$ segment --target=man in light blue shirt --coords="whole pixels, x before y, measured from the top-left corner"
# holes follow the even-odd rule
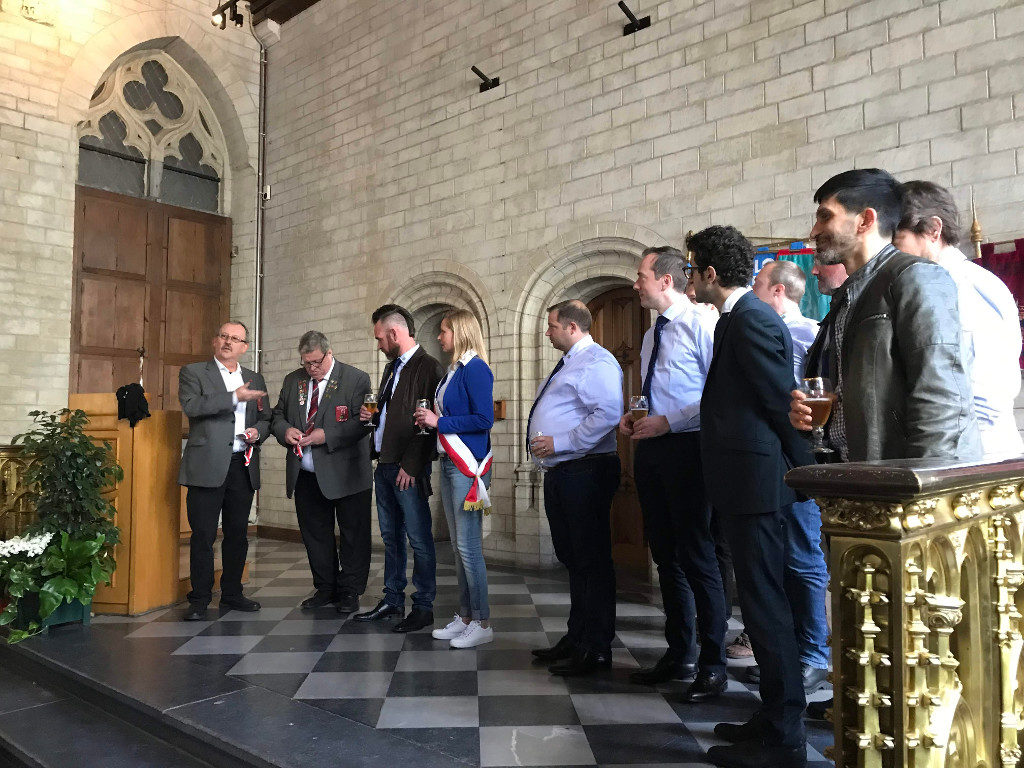
[[[682,253],[671,245],[644,249],[634,285],[643,307],[659,313],[654,326],[645,333],[641,348],[642,392],[648,401],[648,416],[635,420],[627,413],[620,421],[620,431],[635,441],[634,475],[644,520],[645,531],[658,572],[666,616],[665,633],[669,648],[655,666],[632,673],[632,681],[652,685],[692,675],[696,636],[701,638],[696,679],[684,695],[685,701],[702,701],[720,695],[726,688],[724,637],[727,619],[726,602],[711,529],[711,509],[705,498],[700,448],[700,402],[713,351],[714,319],[698,311],[684,293],[690,270]]]
[[[803,271],[796,263],[788,261],[772,261],[765,264],[754,279],[753,290],[756,296],[769,305],[780,315],[790,332],[793,343],[794,373],[797,385],[801,384],[804,377],[804,360],[807,350],[813,342],[819,329],[819,323],[813,319],[804,317],[800,310],[800,302],[806,290],[806,277]]]
[[[621,367],[611,353],[596,343],[589,333],[593,318],[584,303],[572,299],[549,307],[547,336],[555,349],[565,353],[539,389],[526,424],[531,452],[545,469],[544,488],[545,508],[556,556],[569,572],[571,606],[567,634],[552,647],[532,651],[539,661],[554,663],[548,670],[560,676],[585,675],[611,666],[611,644],[615,629],[615,580],[611,549],[610,507],[621,478],[615,430],[623,411]]]

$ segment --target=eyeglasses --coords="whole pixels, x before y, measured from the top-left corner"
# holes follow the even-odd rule
[[[300,361],[301,366],[307,369],[315,367],[320,367],[323,363],[328,353],[324,353],[324,354],[319,360],[309,361]]]
[[[696,267],[688,264],[683,267],[682,269],[684,277],[688,280],[692,279],[693,274],[696,270]]]
[[[246,339],[231,335],[221,333],[217,335],[221,339],[227,342],[243,344],[247,343]]]

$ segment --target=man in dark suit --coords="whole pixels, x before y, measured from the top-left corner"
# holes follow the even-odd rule
[[[374,475],[378,520],[385,552],[384,595],[376,607],[355,617],[356,621],[372,621],[404,614],[406,579],[406,537],[414,554],[412,610],[392,629],[397,632],[417,631],[433,624],[433,602],[436,592],[436,559],[429,504],[431,463],[436,454],[437,431],[421,434],[412,421],[417,400],[424,399],[433,404],[437,386],[443,374],[441,364],[415,342],[414,318],[402,307],[390,304],[378,308],[372,316],[374,334],[379,349],[389,360],[383,372],[376,413],[363,408],[360,414],[361,422],[372,431],[373,455],[378,461]]]
[[[306,550],[316,593],[302,602],[302,609],[315,609],[334,603],[339,613],[348,614],[358,610],[358,600],[367,585],[370,557],[370,517],[371,487],[369,446],[365,430],[356,416],[371,385],[367,373],[334,359],[327,337],[318,331],[307,331],[300,339],[298,349],[302,366],[285,377],[271,423],[272,432],[287,450],[286,471],[286,491],[289,498],[294,496],[299,528]],[[335,544],[335,519],[340,533],[340,544]]]
[[[748,634],[761,670],[761,708],[749,722],[741,725],[721,723],[714,729],[717,736],[736,743],[711,748],[707,755],[714,764],[734,768],[801,768],[806,765],[806,737],[802,719],[805,701],[793,611],[784,588],[787,528],[795,523],[790,510],[797,497],[782,479],[788,468],[813,462],[806,442],[788,422],[793,375],[793,349],[789,331],[777,313],[749,290],[753,267],[753,246],[733,227],[712,226],[687,238],[687,247],[693,254],[693,281],[698,301],[712,303],[723,313],[715,329],[714,352],[701,401],[701,446],[706,492],[721,520],[732,552],[741,606]]]
[[[220,517],[223,533],[222,549],[221,606],[244,611],[259,611],[259,602],[243,597],[241,579],[248,548],[247,535],[248,518],[254,494],[260,487],[259,445],[269,436],[270,413],[265,383],[261,374],[241,366],[237,360],[248,348],[246,327],[241,322],[227,322],[211,340],[215,359],[183,366],[179,372],[179,402],[189,421],[189,436],[181,459],[179,483],[187,487],[186,504],[191,533],[190,546],[190,608],[183,618],[187,621],[204,620],[212,594],[214,571],[213,547]]]

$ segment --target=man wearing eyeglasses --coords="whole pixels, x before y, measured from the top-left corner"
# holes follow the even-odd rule
[[[270,433],[270,412],[263,375],[239,365],[239,359],[248,349],[246,326],[239,322],[227,322],[211,341],[215,359],[183,366],[179,372],[179,402],[189,421],[189,436],[181,459],[179,483],[187,487],[186,504],[191,533],[189,610],[183,617],[187,622],[205,619],[213,588],[214,574],[213,548],[220,518],[223,532],[220,606],[250,612],[259,611],[260,603],[242,596],[241,578],[248,549],[247,534],[248,519],[254,494],[260,487],[259,447]]]
[[[358,600],[367,585],[370,557],[371,467],[367,435],[357,415],[371,384],[367,373],[334,359],[327,336],[318,331],[307,331],[298,343],[301,367],[285,377],[271,423],[272,433],[287,450],[286,469],[286,491],[289,498],[294,496],[297,519],[316,591],[300,605],[309,610],[335,605],[338,612],[346,615],[358,611]],[[340,544],[335,544],[335,520],[340,534]]]

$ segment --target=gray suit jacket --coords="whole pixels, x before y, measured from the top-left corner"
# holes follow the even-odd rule
[[[235,419],[232,392],[228,390],[215,361],[211,360],[181,367],[179,374],[179,400],[183,411],[189,420],[189,437],[182,456],[179,478],[180,485],[216,488],[223,484],[226,478],[231,458],[235,432]],[[260,434],[248,469],[253,488],[260,489],[260,444],[269,437],[271,414],[268,397],[247,403],[245,424],[246,428],[255,427]],[[242,366],[242,378],[253,389],[266,390],[265,380],[260,374]]]
[[[358,416],[365,395],[371,390],[368,374],[336,359],[314,421],[314,427],[325,429],[325,444],[312,446],[315,473],[321,491],[327,499],[338,499],[372,488],[369,435]],[[309,374],[301,368],[288,374],[284,380],[277,405],[273,409],[271,431],[287,451],[286,470],[286,491],[289,499],[293,493],[301,466],[293,448],[285,443],[284,436],[289,427],[305,430]]]

